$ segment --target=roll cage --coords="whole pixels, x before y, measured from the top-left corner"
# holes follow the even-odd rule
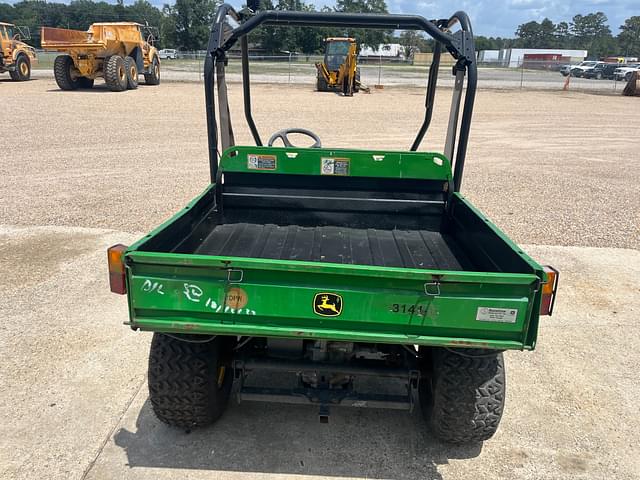
[[[410,148],[411,151],[417,151],[429,127],[432,118],[439,65],[443,49],[457,60],[453,70],[455,78],[444,151],[445,155],[454,165],[453,191],[460,191],[477,83],[477,66],[472,28],[467,14],[459,10],[448,19],[428,20],[421,16],[392,14],[371,14],[328,12],[268,11],[255,12],[247,8],[238,12],[229,4],[223,4],[218,9],[211,29],[204,69],[204,74],[210,172],[212,183],[218,179],[219,142],[223,151],[235,145],[225,82],[225,68],[228,61],[226,52],[239,41],[241,49],[242,77],[245,117],[256,145],[261,147],[263,143],[252,116],[247,34],[260,26],[317,26],[415,30],[424,31],[436,41],[428,77],[424,119]],[[460,111],[465,75],[467,79],[461,118]],[[215,92],[217,87],[219,120],[216,116]],[[451,28],[460,25],[460,30],[451,33]],[[220,129],[220,141],[218,135]]]

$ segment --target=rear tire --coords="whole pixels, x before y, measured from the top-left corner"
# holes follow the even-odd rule
[[[77,80],[80,89],[92,89],[94,84],[94,79],[89,78],[85,77],[78,77]]]
[[[31,67],[29,58],[24,54],[20,54],[17,58],[15,66],[15,71],[10,71],[10,76],[13,81],[27,81],[30,79],[31,71]]]
[[[144,76],[145,80],[145,84],[150,85],[160,85],[160,65],[158,59],[154,55],[150,69],[149,73],[145,73]]]
[[[317,91],[322,92],[326,92],[330,89],[328,89],[328,85],[324,77],[319,75],[317,78]]]
[[[425,419],[432,433],[443,441],[456,444],[473,443],[487,440],[495,434],[502,416],[505,400],[505,372],[502,352],[495,353],[489,350],[473,349],[439,349],[432,350],[432,371],[424,375],[420,382],[419,388],[420,402]]]
[[[208,425],[216,421],[223,413],[227,405],[233,383],[232,360],[232,349],[236,340],[232,337],[217,336],[212,341],[204,343],[190,343],[178,339],[201,341],[208,338],[194,335],[171,336],[155,333],[152,341],[149,359],[148,378],[150,399],[155,414],[163,422],[171,426],[189,429]]]
[[[72,57],[68,55],[61,55],[56,57],[54,63],[54,75],[56,82],[60,89],[65,91],[76,90],[80,85],[77,77],[72,76],[73,69],[75,68]]]
[[[137,89],[138,85],[138,72],[136,62],[134,58],[127,56],[125,59],[125,66],[127,74],[127,89]]]
[[[113,55],[104,61],[104,76],[105,82],[110,91],[119,92],[127,90],[127,72],[125,66],[125,62],[123,57],[119,55]]]

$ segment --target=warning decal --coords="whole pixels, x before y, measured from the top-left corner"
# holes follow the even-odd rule
[[[476,320],[479,321],[491,322],[506,323],[516,323],[518,310],[517,309],[485,307],[479,307],[477,310]]]
[[[321,159],[321,175],[332,175],[349,176],[349,159],[345,158],[329,158],[325,157]]]
[[[247,168],[251,170],[276,170],[277,166],[277,157],[273,155],[264,155],[248,154],[248,161]]]

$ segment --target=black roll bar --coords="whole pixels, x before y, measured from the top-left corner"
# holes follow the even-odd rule
[[[449,132],[454,137],[458,134],[457,148],[455,153],[454,172],[454,191],[460,191],[477,83],[477,67],[472,29],[467,13],[460,11],[454,13],[449,19],[430,21],[421,16],[413,15],[283,11],[263,11],[255,14],[247,8],[239,13],[229,4],[223,4],[218,9],[211,29],[204,69],[205,90],[211,181],[216,182],[218,174],[218,127],[215,111],[215,99],[216,67],[225,65],[227,51],[240,41],[241,51],[244,104],[244,113],[255,143],[260,146],[262,142],[251,112],[250,77],[248,61],[248,47],[247,34],[262,25],[299,26],[323,26],[386,29],[421,30],[425,32],[437,42],[429,72],[424,120],[411,147],[412,152],[418,149],[429,127],[432,118],[438,71],[443,46],[457,61],[453,71],[467,73],[466,91],[459,132]],[[229,114],[221,112],[228,109],[227,98],[218,98],[222,121],[230,123]],[[238,25],[233,27],[226,21],[229,16]],[[458,23],[461,29],[453,33],[449,30]],[[223,146],[230,143],[228,138],[223,138]],[[218,78],[218,82],[224,82],[224,74]],[[232,131],[229,124],[224,130]]]

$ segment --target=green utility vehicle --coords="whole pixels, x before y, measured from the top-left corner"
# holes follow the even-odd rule
[[[551,314],[557,283],[557,271],[539,266],[460,194],[477,78],[473,36],[467,15],[460,11],[447,20],[428,21],[418,16],[244,10],[239,13],[225,4],[217,11],[204,68],[211,185],[174,217],[130,247],[117,245],[108,249],[111,291],[128,295],[131,329],[154,332],[148,370],[150,399],[156,416],[166,424],[186,428],[210,424],[222,415],[236,379],[237,400],[316,404],[322,421],[328,421],[330,407],[345,406],[412,410],[417,400],[432,432],[443,440],[458,443],[482,441],[491,437],[498,427],[505,400],[504,350],[532,350],[535,346],[540,314]],[[322,147],[317,135],[299,128],[276,132],[265,147],[252,117],[247,34],[261,25],[294,25],[423,30],[436,40],[433,63],[429,71],[425,119],[409,151],[355,150]],[[444,53],[455,57],[455,83],[444,153],[417,151],[431,121],[440,57]],[[225,81],[226,52],[239,40],[241,47],[245,116],[257,146],[235,146]],[[309,149],[291,146],[289,134],[308,134],[315,142]]]

